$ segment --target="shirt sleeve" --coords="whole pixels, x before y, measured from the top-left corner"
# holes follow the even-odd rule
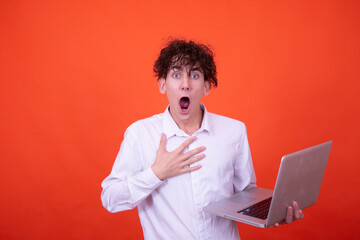
[[[142,158],[143,155],[135,134],[128,129],[125,133],[124,138],[110,174],[107,178],[105,178],[101,185],[103,189],[101,196],[103,206],[110,212],[117,212],[131,209],[135,207],[163,182],[154,174],[150,166],[144,170]]]
[[[236,193],[256,186],[256,177],[253,165],[250,148],[247,135],[246,127],[244,124],[243,126],[241,138],[237,147],[238,152],[237,157],[234,163],[234,192]]]

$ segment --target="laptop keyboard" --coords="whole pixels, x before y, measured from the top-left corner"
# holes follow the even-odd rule
[[[242,210],[238,211],[238,213],[242,213],[242,214],[254,217],[265,220],[267,218],[271,202],[272,198],[271,196],[270,198],[266,199],[251,206]]]

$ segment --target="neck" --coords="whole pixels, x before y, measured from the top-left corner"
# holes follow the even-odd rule
[[[175,119],[174,116],[172,116],[178,127],[190,136],[199,129],[200,129],[202,123],[204,112],[204,110],[199,107],[199,111],[195,114],[187,119]]]

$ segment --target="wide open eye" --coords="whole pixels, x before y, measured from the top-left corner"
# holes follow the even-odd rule
[[[180,74],[178,73],[173,73],[172,77],[175,78],[180,78]]]
[[[199,74],[195,73],[192,73],[191,76],[191,78],[196,79],[200,78],[199,77]]]

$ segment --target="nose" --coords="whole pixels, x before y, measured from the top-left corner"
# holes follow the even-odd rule
[[[189,76],[185,75],[183,78],[183,79],[181,83],[181,90],[189,90],[190,88],[190,80]]]

